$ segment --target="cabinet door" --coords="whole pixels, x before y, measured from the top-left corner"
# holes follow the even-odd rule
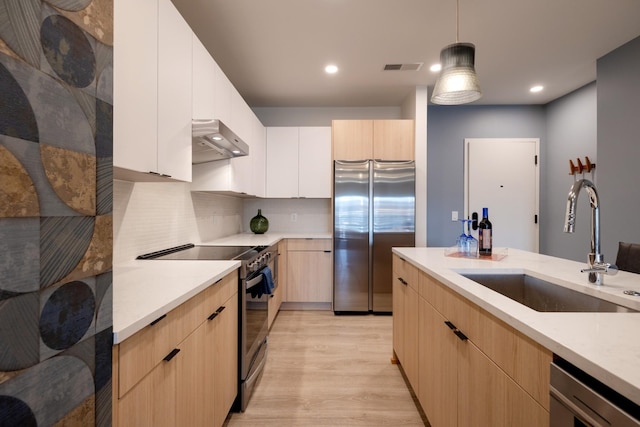
[[[192,90],[192,113],[194,119],[210,119],[215,117],[215,103],[214,101],[216,64],[212,57],[196,35],[193,33],[193,60],[192,73],[193,77]]]
[[[287,263],[288,265],[287,301],[292,302],[332,302],[332,256],[331,252],[318,251],[293,251],[289,250]]]
[[[413,388],[416,395],[419,395],[419,359],[418,340],[419,336],[417,319],[419,318],[419,297],[417,292],[408,285],[405,292],[404,315],[404,360],[402,365],[406,375]]]
[[[158,119],[157,115],[158,89],[158,0],[114,0],[114,43],[117,47],[114,51],[114,63],[113,92],[114,104],[118,106],[113,111],[114,118],[113,135],[113,166],[146,173],[152,171],[157,173],[157,141]]]
[[[402,365],[405,361],[405,354],[404,350],[405,346],[405,336],[404,332],[405,328],[405,306],[407,287],[400,279],[394,270],[393,278],[392,291],[393,340],[393,350],[397,358]]]
[[[467,341],[460,344],[459,371],[459,388],[458,425],[481,425],[501,427],[517,426],[530,427],[549,426],[549,413],[521,388],[471,342]]]
[[[298,197],[298,127],[267,127],[266,197],[271,198],[287,198]]]
[[[299,127],[299,189],[298,193],[299,197],[318,198],[331,198],[332,171],[331,148],[331,127]]]
[[[457,348],[459,340],[445,324],[445,319],[425,299],[420,298],[419,307],[418,336],[419,334],[418,351],[420,362],[418,396],[420,402],[431,425],[441,427],[463,425],[458,423],[457,417],[458,397],[457,374],[458,352]],[[473,423],[465,425],[491,425],[491,424]]]
[[[158,133],[157,137],[158,151],[158,172],[178,180],[191,182],[192,154],[191,142],[192,100],[192,32],[189,26],[170,0],[159,0],[158,22],[158,104],[157,108],[158,120]]]
[[[375,120],[373,123],[373,158],[385,160],[414,160],[415,156],[414,139],[415,139],[414,120]]]
[[[218,64],[215,64],[214,85],[214,118],[221,120],[224,124],[230,125],[231,119],[231,103],[233,87],[232,84]]]
[[[224,309],[220,308],[219,314],[209,322],[213,328],[213,357],[209,362],[213,364],[213,381],[209,381],[213,385],[214,427],[222,426],[237,394],[237,363],[238,351],[237,347],[238,331],[238,294],[234,293],[223,305]]]
[[[253,175],[252,182],[252,194],[258,197],[266,197],[266,191],[266,129],[257,117],[253,113],[252,118],[252,137],[250,151],[250,156],[252,160],[252,171]]]
[[[172,360],[162,362],[158,365],[132,389],[118,401],[118,426],[155,427],[162,426],[173,427],[177,425],[176,421],[176,378],[177,360],[180,356],[179,352]]]
[[[206,394],[206,383],[212,379],[207,377],[207,364],[212,364],[212,360],[207,360],[205,351],[207,338],[205,325],[201,325],[193,332],[178,346],[180,352],[176,358],[176,413],[177,425],[192,426],[203,426],[208,424],[212,414],[211,408],[212,396]]]
[[[373,120],[334,120],[332,123],[332,138],[333,160],[364,160],[373,158]]]

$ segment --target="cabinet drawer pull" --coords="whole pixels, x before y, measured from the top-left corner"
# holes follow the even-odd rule
[[[454,332],[454,333],[460,340],[464,341],[468,340],[468,337],[463,333],[459,330],[457,328]]]
[[[446,321],[444,322],[450,329],[455,331],[457,328],[453,323],[449,321]]]
[[[148,325],[151,326],[152,326],[156,324],[166,317],[166,314],[163,314],[163,315],[153,321]]]
[[[329,250],[325,250],[322,252],[326,253],[330,253],[333,251]]]
[[[398,280],[404,285],[408,285],[408,281],[407,283],[402,277],[399,277]]]
[[[220,312],[217,311],[213,312],[210,316],[209,315],[207,319],[209,320],[213,320],[219,313]]]
[[[169,361],[177,355],[180,351],[180,349],[176,348],[175,348],[166,356],[165,357],[163,360],[168,362]]]
[[[225,310],[226,307],[224,306],[219,307],[216,311],[216,313],[220,313],[224,310]]]
[[[160,173],[154,171],[150,171],[147,173],[154,175],[160,175]]]

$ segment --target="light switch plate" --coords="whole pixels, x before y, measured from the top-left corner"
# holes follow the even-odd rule
[[[458,221],[458,211],[452,211],[451,214],[451,221]]]

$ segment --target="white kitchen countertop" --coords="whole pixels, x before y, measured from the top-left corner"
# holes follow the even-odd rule
[[[113,271],[113,333],[114,345],[122,342],[152,322],[205,289],[211,284],[240,267],[240,261],[169,260],[134,260],[126,264],[114,266]],[[331,233],[267,233],[263,234],[244,233],[199,243],[200,245],[229,246],[269,246],[275,244],[284,238],[331,238]]]
[[[640,405],[640,313],[571,313],[537,312],[458,274],[463,273],[523,273],[635,309],[640,311],[640,297],[625,296],[622,290],[634,290],[640,292],[640,275],[626,272],[604,277],[604,286],[598,287],[587,282],[587,274],[579,272],[587,264],[508,248],[508,255],[500,261],[447,257],[444,248],[392,248],[394,252],[474,303],[625,396]]]
[[[126,264],[113,267],[113,336],[114,344],[120,343],[146,326],[159,317],[201,292],[213,283],[240,267],[240,261],[162,260],[136,260]]]

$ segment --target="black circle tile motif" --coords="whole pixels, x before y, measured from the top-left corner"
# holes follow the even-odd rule
[[[44,305],[40,317],[40,334],[43,342],[49,347],[56,350],[64,350],[78,342],[85,334],[91,325],[94,317],[96,304],[94,295],[90,287],[81,281],[74,281],[65,284],[52,293]]]
[[[21,400],[11,396],[0,395],[0,426],[12,426],[37,427],[37,422],[34,414],[29,406]]]
[[[38,128],[34,112],[25,93],[16,80],[3,64],[0,63],[0,92],[2,95],[0,98],[0,134],[2,134],[34,142],[38,142]]]
[[[59,15],[51,15],[44,20],[40,29],[42,47],[45,57],[52,68],[63,81],[75,87],[83,88],[91,84],[95,77],[96,69],[96,62],[93,50],[83,31],[67,18]]]

